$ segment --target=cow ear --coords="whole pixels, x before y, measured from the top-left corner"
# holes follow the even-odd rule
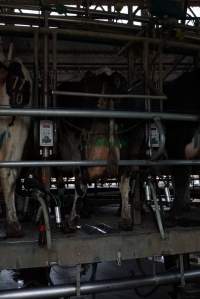
[[[4,84],[6,80],[8,74],[8,70],[6,68],[2,67],[0,67],[0,84]]]

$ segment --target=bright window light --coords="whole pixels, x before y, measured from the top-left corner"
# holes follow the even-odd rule
[[[14,24],[14,26],[19,27],[32,27],[30,25],[20,24]]]
[[[197,18],[200,18],[200,7],[191,7],[192,11],[193,11]],[[194,16],[190,10],[188,8],[187,12],[188,16],[194,17]],[[192,20],[190,21],[189,22],[188,20],[187,25],[194,26],[194,21]]]

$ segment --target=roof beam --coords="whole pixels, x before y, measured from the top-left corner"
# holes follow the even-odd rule
[[[1,0],[1,4],[6,5],[29,5],[38,6],[40,3],[41,2],[51,5],[57,4],[76,5],[80,5],[82,2],[82,0],[45,0],[41,1],[37,0]],[[148,4],[149,0],[120,0],[120,4],[121,3],[125,5],[131,4],[134,5]],[[119,3],[119,0],[93,0],[92,3],[96,5],[114,5],[117,3]],[[200,0],[189,0],[188,3],[191,6],[200,6]]]
[[[10,4],[29,5],[39,5],[40,1],[38,0],[1,0],[1,4],[7,4],[12,5]],[[82,1],[80,0],[44,0],[40,2],[43,2],[49,4],[72,4],[72,5],[81,4]],[[150,1],[148,0],[121,0],[119,1],[125,5],[131,4],[135,5],[147,3]],[[113,5],[120,2],[118,1],[120,0],[93,0],[92,2],[95,4],[104,5],[109,5],[107,4]],[[194,6],[200,6],[200,0],[189,0],[189,5]]]

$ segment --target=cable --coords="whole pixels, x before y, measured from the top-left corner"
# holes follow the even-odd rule
[[[140,293],[142,292],[138,289],[140,288],[134,288],[134,290],[137,296],[142,298],[146,298],[150,296],[156,292],[159,288],[161,286],[156,286],[154,287],[149,291],[145,293]]]
[[[146,292],[147,293],[141,293],[140,289],[139,287],[135,288],[134,289],[135,292],[137,296],[142,298],[146,298],[150,296],[158,290],[160,286],[158,285],[157,285],[153,287],[152,288],[151,290]],[[142,267],[140,259],[136,259],[137,266],[141,273],[145,276],[147,276],[143,268]],[[135,275],[134,271],[131,271],[132,276],[136,276]]]
[[[24,187],[29,190],[31,189],[33,190],[37,189],[46,194],[47,195],[49,195],[53,201],[54,201],[56,206],[60,206],[60,202],[59,201],[50,191],[45,188],[44,187],[37,179],[31,176],[31,177],[26,178],[24,182]]]

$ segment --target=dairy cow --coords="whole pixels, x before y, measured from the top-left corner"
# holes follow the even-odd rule
[[[32,95],[32,84],[30,74],[23,64],[18,58],[8,63],[1,61],[0,64],[0,107],[6,108],[15,107],[23,107],[29,105]],[[19,160],[22,158],[25,143],[27,139],[30,125],[30,118],[19,116],[2,116],[0,119],[0,160],[2,161],[6,160],[10,161]],[[0,179],[4,198],[6,207],[6,213],[7,223],[6,228],[8,237],[18,237],[22,236],[22,230],[17,217],[15,205],[15,192],[16,180],[20,170],[13,168],[0,168]]]
[[[79,219],[79,213],[77,207],[85,194],[87,183],[110,178],[118,178],[120,183],[120,187],[122,202],[120,225],[124,230],[131,229],[133,222],[130,203],[131,185],[132,178],[138,169],[131,167],[118,167],[118,161],[121,159],[138,159],[144,157],[145,127],[144,122],[133,120],[121,120],[90,118],[91,119],[79,118],[70,119],[67,118],[58,120],[58,151],[60,159],[69,160],[105,160],[108,162],[106,167],[87,167],[63,168],[58,170],[65,176],[74,176],[76,189],[75,197],[72,209],[67,218],[68,225],[72,228],[76,226],[76,220]],[[98,74],[87,72],[82,80],[74,82],[66,81],[60,84],[57,88],[61,91],[66,91],[88,93],[95,93],[99,94],[99,98],[94,97],[66,96],[58,96],[57,101],[57,107],[63,107],[69,109],[97,109],[102,111],[112,109],[137,111],[141,108],[141,100],[137,101],[120,99],[116,101],[111,98],[101,97],[101,94],[127,94],[127,82],[123,76],[117,72],[112,72],[108,69],[100,71],[99,69]]]

